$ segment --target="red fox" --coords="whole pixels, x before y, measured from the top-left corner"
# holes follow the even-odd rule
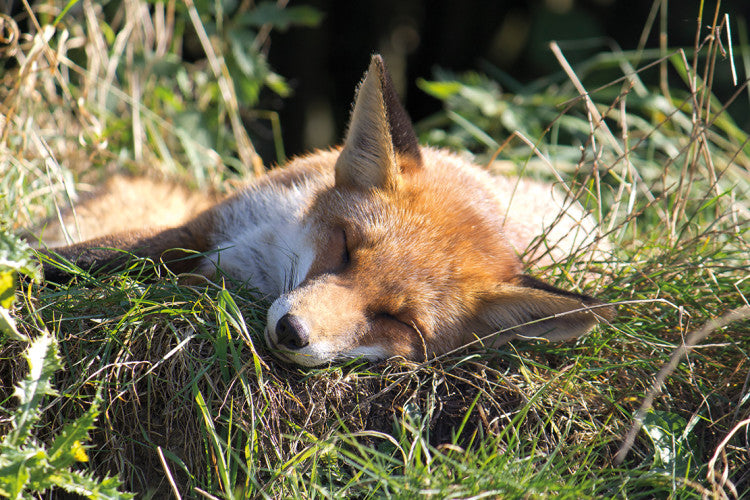
[[[100,271],[120,267],[128,254],[149,258],[176,273],[198,273],[214,279],[221,273],[248,284],[271,299],[264,339],[277,357],[307,367],[360,356],[373,360],[399,356],[422,361],[481,339],[484,345],[496,346],[515,338],[571,339],[588,331],[599,320],[613,317],[613,307],[588,296],[561,290],[525,274],[515,249],[524,249],[542,228],[532,212],[550,209],[549,192],[529,183],[531,207],[522,206],[521,221],[509,219],[507,212],[511,191],[479,167],[445,150],[420,146],[408,115],[400,103],[381,56],[374,56],[357,92],[344,146],[300,157],[183,224],[162,230],[141,229],[100,237],[50,251],[86,269]],[[52,281],[65,279],[64,268],[45,263],[45,278]]]

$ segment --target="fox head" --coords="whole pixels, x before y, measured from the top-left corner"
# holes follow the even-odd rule
[[[303,283],[281,295],[270,307],[265,335],[268,343],[281,359],[310,367],[334,360],[363,356],[374,360],[398,356],[423,360],[482,338],[483,345],[498,345],[514,338],[543,337],[552,340],[570,339],[588,331],[600,317],[611,317],[611,306],[597,307],[602,303],[587,296],[564,291],[523,274],[521,263],[502,233],[503,218],[490,187],[482,185],[485,178],[453,166],[447,154],[420,147],[409,118],[402,107],[381,57],[375,55],[357,93],[345,142],[336,161],[334,185],[318,193],[307,213],[315,254]]]

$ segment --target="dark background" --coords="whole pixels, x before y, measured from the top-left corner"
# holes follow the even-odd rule
[[[289,5],[307,4],[318,8],[325,16],[317,28],[293,28],[284,33],[274,32],[269,53],[270,66],[289,80],[295,93],[289,98],[282,100],[266,94],[263,105],[280,112],[286,153],[290,155],[339,142],[344,132],[355,87],[367,66],[371,53],[378,52],[384,55],[407,108],[414,120],[418,121],[441,109],[441,103],[416,88],[415,79],[432,77],[435,66],[457,71],[481,69],[483,64],[493,65],[522,83],[561,70],[548,47],[549,40],[558,40],[571,63],[583,60],[616,44],[624,50],[636,49],[654,0],[460,0],[307,0]],[[667,30],[669,47],[693,47],[696,34],[699,0],[672,0],[668,5]],[[736,48],[741,25],[750,12],[750,0],[721,2],[721,14],[729,12]],[[716,1],[705,1],[701,37],[708,35],[716,5]],[[722,98],[732,94],[732,85],[728,71],[718,75],[716,93]],[[658,47],[659,15],[648,38],[647,47]],[[740,55],[735,53],[740,82],[745,78]],[[734,116],[747,129],[746,118]]]

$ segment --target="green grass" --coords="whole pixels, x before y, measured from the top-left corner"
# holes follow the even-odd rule
[[[2,309],[18,333],[0,339],[0,435],[11,436],[19,401],[12,395],[28,371],[25,340],[49,331],[56,337],[61,364],[52,382],[57,392],[36,407],[35,443],[49,448],[66,425],[88,415],[100,394],[99,415],[87,445],[88,462],[64,465],[100,477],[118,475],[124,490],[158,498],[175,489],[184,497],[431,498],[652,498],[749,497],[748,444],[750,341],[748,211],[750,152],[746,135],[710,92],[714,74],[731,69],[708,42],[688,51],[603,51],[600,55],[536,83],[521,86],[489,66],[481,69],[489,76],[440,74],[422,87],[445,101],[445,112],[419,125],[424,140],[472,150],[491,169],[555,180],[559,174],[597,218],[612,248],[599,263],[564,262],[535,272],[565,287],[577,286],[619,305],[617,320],[571,343],[518,342],[493,351],[464,351],[422,364],[393,360],[304,370],[277,362],[266,350],[261,336],[267,305],[248,290],[213,284],[189,287],[170,275],[153,283],[132,272],[93,277],[81,271],[69,285],[50,287],[26,281],[18,285],[14,304],[0,290]],[[204,16],[198,19],[214,37],[213,55],[194,65],[181,61],[179,38],[199,13],[179,6],[173,31],[147,31],[148,16],[105,17],[96,7],[83,6],[100,24],[87,26],[70,10],[47,42],[24,37],[3,76],[0,157],[0,208],[4,234],[21,231],[66,206],[70,193],[115,171],[146,172],[220,190],[253,172],[252,138],[232,120],[242,110],[273,116],[257,107],[257,89],[264,84],[284,95],[283,79],[270,70],[260,50],[267,32],[247,30],[253,22],[313,22],[310,11],[278,11],[263,3],[265,11],[247,10],[246,25]],[[652,403],[639,414],[662,368],[685,339],[707,324],[707,334],[669,374]],[[1,256],[28,273],[23,250],[9,238]],[[225,60],[235,92],[225,95],[212,68]],[[643,423],[623,462],[616,458],[632,426]],[[735,310],[740,318],[718,328],[709,322]],[[749,46],[735,41],[735,65],[748,56]],[[136,75],[139,57],[155,69],[144,79]],[[660,67],[672,70],[670,81],[659,83]],[[590,89],[588,106],[573,82]],[[39,15],[39,24],[52,25],[56,15]],[[736,99],[747,99],[747,89],[739,86]],[[501,95],[493,78],[508,87]]]

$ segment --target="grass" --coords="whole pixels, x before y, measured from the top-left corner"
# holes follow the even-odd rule
[[[156,282],[141,280],[137,272],[94,277],[80,272],[70,284],[56,288],[23,282],[12,301],[0,297],[20,337],[36,338],[47,330],[57,340],[62,365],[52,381],[57,391],[38,406],[34,441],[51,444],[66,425],[88,415],[100,394],[99,417],[89,435],[88,462],[68,465],[99,476],[118,475],[124,490],[158,498],[171,491],[180,497],[255,498],[409,497],[460,498],[510,497],[747,498],[750,485],[747,431],[750,414],[750,365],[748,199],[750,192],[750,148],[747,135],[726,111],[748,95],[745,83],[723,104],[712,95],[713,79],[748,57],[748,44],[734,40],[734,60],[722,59],[717,39],[727,40],[720,8],[705,13],[691,50],[623,51],[608,48],[592,59],[570,64],[563,44],[552,46],[563,70],[537,82],[522,86],[488,65],[484,76],[441,74],[421,86],[445,102],[445,112],[420,125],[421,136],[431,142],[470,149],[492,169],[549,179],[563,178],[570,191],[601,220],[601,231],[614,249],[599,263],[567,261],[536,272],[565,287],[581,287],[619,305],[616,321],[573,343],[515,343],[493,351],[464,351],[422,364],[393,360],[304,370],[277,362],[266,350],[261,337],[267,305],[249,290],[214,284],[186,286],[170,275]],[[3,74],[0,211],[7,234],[49,217],[76,192],[118,170],[165,176],[196,186],[222,190],[257,167],[251,138],[236,121],[242,110],[272,117],[256,106],[260,86],[284,95],[283,79],[269,68],[262,53],[274,23],[315,21],[311,12],[243,6],[246,24],[232,24],[226,14],[202,15],[191,4],[152,4],[136,1],[114,14],[86,2],[61,15],[38,8],[27,32],[19,28]],[[12,394],[27,372],[24,341],[7,334],[0,341],[0,435],[10,436],[18,401]],[[181,34],[188,29],[209,34],[206,59],[190,64],[181,61]],[[658,377],[675,352],[681,362]],[[635,428],[627,454],[617,455]],[[497,80],[513,91],[500,94]],[[143,77],[143,62],[153,70]]]

